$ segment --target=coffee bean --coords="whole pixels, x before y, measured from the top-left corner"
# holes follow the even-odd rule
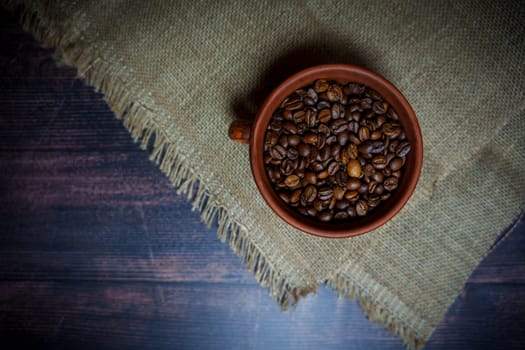
[[[353,201],[359,198],[359,192],[357,191],[349,191],[345,193],[344,198],[350,201]]]
[[[330,144],[329,145],[337,141],[337,139],[335,135],[332,135],[326,138],[326,144]]]
[[[337,200],[342,200],[346,191],[345,188],[338,186],[337,186],[333,188],[334,196],[336,199]]]
[[[384,185],[383,183],[385,189],[390,192],[397,188],[398,184],[398,179],[395,177],[390,177],[386,179],[385,178]]]
[[[356,204],[356,212],[358,216],[364,216],[367,214],[368,208],[368,203],[363,200],[359,200]]]
[[[333,161],[328,164],[327,169],[328,173],[332,176],[336,174],[339,171],[340,167],[339,163],[337,161]]]
[[[348,123],[346,120],[342,119],[338,119],[331,122],[330,125],[331,130],[336,134],[338,134],[348,129]]]
[[[326,92],[328,100],[332,102],[337,102],[341,100],[343,96],[343,94],[342,90],[340,86],[335,84],[331,84]]]
[[[371,161],[371,163],[375,169],[381,170],[385,168],[387,165],[387,159],[385,156],[381,155],[376,155],[378,156],[373,157]]]
[[[326,108],[319,111],[317,117],[320,123],[328,123],[331,119],[331,110],[328,108]]]
[[[322,171],[317,174],[317,178],[323,180],[321,179],[325,179],[329,177],[329,173],[328,170],[324,170]]]
[[[292,147],[296,147],[300,142],[301,140],[299,136],[297,135],[291,135],[287,137],[288,145]]]
[[[317,218],[321,221],[327,222],[331,220],[332,218],[332,212],[330,211],[323,211],[318,213],[317,214]]]
[[[318,135],[312,132],[308,132],[303,138],[303,143],[304,141],[307,145],[308,144],[316,145],[318,141]]]
[[[297,189],[291,194],[289,198],[290,202],[290,203],[294,204],[299,202],[301,198],[302,194],[302,190],[301,189]]]
[[[287,153],[285,148],[280,145],[276,145],[271,149],[270,154],[273,159],[280,160],[284,159]]]
[[[298,147],[298,152],[300,156],[304,157],[308,157],[310,154],[311,149],[310,146],[304,143],[300,143]]]
[[[370,139],[374,141],[377,140],[379,140],[382,136],[382,132],[378,130],[375,131],[370,134]]]
[[[326,92],[324,91],[328,90],[329,85],[327,81],[323,79],[320,79],[315,81],[313,87],[314,91],[318,94],[319,93]]]
[[[361,141],[365,141],[369,139],[370,137],[370,132],[369,128],[365,127],[361,127],[358,132],[358,136]]]
[[[290,175],[285,178],[284,183],[285,183],[287,187],[293,188],[299,185],[300,181],[299,177],[296,175]]]
[[[399,157],[404,157],[410,152],[411,148],[410,144],[406,142],[402,142],[397,146],[396,151],[396,155]]]
[[[357,216],[356,208],[353,206],[349,206],[346,210],[347,213],[349,217],[353,218]]]
[[[388,103],[384,101],[375,101],[372,106],[373,111],[377,114],[385,114],[387,111],[388,107]]]
[[[325,187],[321,187],[318,191],[318,193],[317,195],[320,200],[329,200],[332,198],[333,194],[333,190],[332,188],[328,186],[323,186]]]
[[[339,211],[338,213],[337,211],[333,217],[335,220],[344,220],[348,218],[348,216],[347,212],[343,211]]]
[[[403,159],[397,157],[390,161],[389,165],[390,169],[394,172],[400,169],[403,165]]]
[[[278,194],[280,195],[278,196],[282,199],[281,200],[287,204],[290,202],[289,197],[286,193],[282,192]]]
[[[361,167],[360,163],[356,160],[353,159],[349,161],[347,165],[347,171],[348,175],[355,178],[359,178],[361,175]]]
[[[317,176],[315,172],[307,171],[309,172],[305,172],[305,176],[304,177],[306,182],[310,184],[315,185],[317,184]]]
[[[347,190],[354,191],[352,190],[356,190],[361,186],[361,182],[359,179],[355,178],[349,178],[346,182],[345,186]]]
[[[301,197],[304,202],[307,203],[311,203],[316,199],[317,195],[317,189],[314,185],[310,185],[306,187],[302,193]]]

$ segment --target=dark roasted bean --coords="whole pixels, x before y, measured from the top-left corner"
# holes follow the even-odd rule
[[[358,216],[363,216],[367,214],[368,210],[368,203],[363,200],[359,200],[356,204],[356,212]]]
[[[276,145],[271,149],[270,154],[271,155],[273,159],[280,160],[284,159],[287,153],[285,148],[280,145]]]
[[[396,151],[396,155],[400,157],[404,157],[410,152],[411,148],[410,144],[407,142],[402,142],[397,146]]]
[[[304,190],[302,193],[301,197],[304,202],[307,203],[311,203],[316,199],[317,195],[317,188],[313,185],[308,185]]]
[[[390,169],[394,172],[398,171],[403,165],[403,159],[398,157],[397,157],[390,161],[389,165]]]
[[[386,190],[391,192],[392,191],[398,187],[398,179],[395,177],[390,177],[386,179],[385,180],[383,184]]]
[[[324,187],[319,188],[318,193],[318,198],[323,201],[325,200],[329,200],[332,198],[333,194],[333,190],[332,188],[328,186],[324,186]]]
[[[328,210],[324,211],[317,213],[317,218],[321,221],[327,222],[331,220],[332,218],[332,212]]]
[[[373,157],[371,161],[371,163],[375,169],[381,170],[385,168],[387,165],[387,159],[385,156],[381,155],[376,155],[378,156]]]

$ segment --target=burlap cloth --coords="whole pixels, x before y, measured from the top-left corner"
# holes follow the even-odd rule
[[[57,47],[57,58],[78,68],[79,75],[105,94],[108,103],[136,140],[151,151],[151,155],[182,193],[187,193],[206,222],[218,225],[218,236],[228,241],[262,285],[268,287],[272,297],[286,307],[325,282],[340,294],[357,298],[367,316],[394,331],[411,347],[421,347],[454,299],[471,272],[490,249],[499,233],[522,212],[525,200],[525,32],[523,22],[525,7],[518,2],[439,1],[373,1],[351,2],[311,1],[300,2],[188,1],[132,1],[28,2],[20,7],[17,0],[6,4],[45,45]],[[256,188],[249,168],[248,147],[229,141],[226,130],[233,119],[253,115],[267,92],[290,74],[313,64],[335,62],[361,64],[387,77],[404,93],[418,115],[424,138],[424,163],[419,185],[406,207],[389,223],[371,233],[356,238],[337,240],[316,238],[290,228],[268,208]]]

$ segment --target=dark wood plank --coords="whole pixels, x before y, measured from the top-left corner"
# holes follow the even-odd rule
[[[276,305],[226,245],[219,242],[213,229],[206,228],[184,197],[177,195],[169,182],[138,148],[98,94],[75,78],[75,69],[55,66],[50,49],[43,49],[4,12],[0,12],[0,337],[21,347],[83,348],[256,349],[348,349],[403,349],[398,338],[366,320],[355,302],[338,299],[333,292],[321,286],[319,293],[304,300],[293,313],[281,313]],[[465,288],[431,338],[427,349],[524,348],[525,227],[523,223],[489,255],[473,273]]]

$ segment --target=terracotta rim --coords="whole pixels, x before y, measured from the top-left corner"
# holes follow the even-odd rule
[[[291,76],[271,92],[259,110],[252,127],[250,143],[250,152],[251,168],[257,186],[263,197],[272,210],[285,221],[301,231],[318,236],[332,238],[341,238],[354,236],[368,232],[384,224],[397,214],[406,203],[415,189],[421,172],[423,157],[423,148],[421,132],[415,113],[406,99],[396,87],[380,75],[358,66],[343,64],[330,64],[311,67]],[[335,223],[323,223],[303,216],[287,205],[278,197],[267,178],[263,161],[263,150],[266,127],[273,113],[287,96],[297,89],[310,84],[317,79],[329,79],[341,82],[354,81],[365,85],[379,92],[396,110],[412,148],[407,158],[404,172],[399,186],[390,198],[381,204],[371,213],[361,218]]]

